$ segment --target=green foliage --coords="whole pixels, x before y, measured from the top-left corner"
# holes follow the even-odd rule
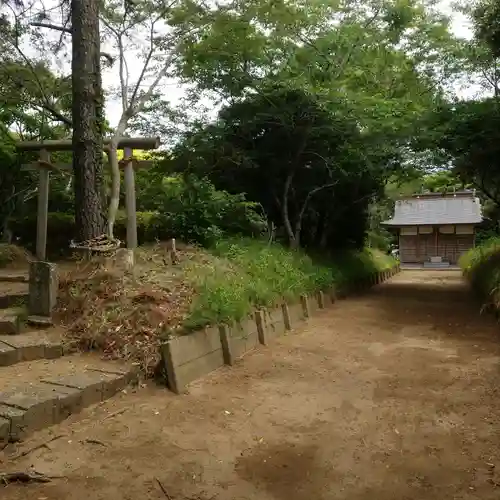
[[[486,43],[492,52],[496,57],[500,56],[500,2],[497,0],[483,0],[478,3],[473,12],[473,16],[475,32],[478,39]]]
[[[351,252],[338,255],[333,261],[311,258],[301,251],[294,251],[277,244],[267,244],[263,241],[246,239],[231,239],[220,241],[211,248],[212,259],[201,263],[193,263],[187,270],[187,277],[197,291],[185,326],[189,331],[210,324],[238,321],[248,315],[254,307],[272,307],[284,298],[289,301],[297,300],[301,294],[314,292],[334,285],[339,288],[345,287],[357,280],[364,279],[377,270],[387,269],[394,265],[394,260],[377,252],[366,250],[359,252]]]
[[[207,245],[226,235],[260,235],[267,226],[261,216],[258,204],[246,201],[245,197],[242,193],[231,194],[225,191],[217,190],[209,180],[190,175],[181,176],[179,175],[167,176],[153,170],[144,174],[138,184],[138,209],[153,211],[161,214],[171,234],[184,241]]]
[[[219,189],[235,194],[244,192],[247,198],[263,207],[267,217],[279,230],[282,237],[292,246],[335,248],[362,245],[366,223],[366,209],[371,198],[380,190],[382,173],[387,167],[387,161],[380,162],[371,155],[371,143],[366,141],[355,121],[339,112],[335,112],[315,96],[301,90],[277,86],[266,89],[265,93],[253,95],[222,109],[216,122],[187,134],[185,139],[165,162],[166,168],[182,172],[193,172],[200,176],[206,176]]]
[[[69,80],[60,78],[51,72],[43,61],[30,62],[14,50],[14,30],[1,31],[6,25],[0,25],[0,44],[4,43],[8,50],[3,51],[0,56],[0,229],[4,232],[6,220],[14,214],[18,215],[36,210],[36,192],[37,172],[22,171],[20,165],[33,161],[37,156],[33,153],[19,153],[15,147],[17,141],[38,141],[48,139],[57,139],[68,133],[69,109],[71,104]],[[51,182],[50,208],[56,211],[68,209],[68,204],[58,203],[67,198],[61,176],[52,174]],[[52,157],[54,161],[60,161],[60,154],[55,153]]]
[[[337,112],[345,113],[355,120],[370,138],[372,155],[393,156],[397,150],[409,147],[413,137],[419,133],[418,119],[443,98],[442,85],[462,68],[455,57],[458,43],[449,30],[449,20],[437,9],[434,1],[386,0],[326,2],[314,2],[263,0],[242,1],[234,0],[200,16],[182,17],[192,31],[180,45],[179,73],[196,87],[195,100],[207,94],[224,102],[235,102],[256,94],[264,95],[270,86],[281,85],[290,89],[301,89],[321,99]]]
[[[52,135],[60,135],[68,131],[71,123],[70,113],[71,105],[71,87],[69,78],[60,78],[50,71],[44,61],[30,62],[17,53],[17,58],[7,57],[0,60],[0,118],[7,128],[14,128],[22,140],[49,138]],[[9,44],[10,54],[15,54],[15,42],[13,41]]]
[[[380,249],[382,252],[389,253],[394,237],[388,230],[381,225],[383,221],[391,218],[393,208],[391,200],[384,196],[380,196],[377,200],[370,204],[368,208],[368,224],[365,243],[368,248]]]
[[[383,114],[386,119],[397,121],[401,116],[401,110],[417,110],[420,102],[427,97],[424,89],[428,76],[448,63],[442,53],[454,43],[448,29],[448,20],[434,8],[431,2],[373,0],[361,3],[353,1],[331,2],[314,2],[253,0],[245,2],[231,1],[203,15],[184,16],[181,22],[187,22],[192,31],[182,42],[179,63],[182,76],[196,83],[199,89],[214,91],[225,97],[237,97],[273,82],[290,82],[292,87],[305,88],[316,93],[326,94],[335,100],[344,97],[356,106],[366,119],[371,114]],[[360,104],[362,99],[371,100],[371,110]],[[417,64],[424,70],[421,74],[414,69]],[[335,29],[331,28],[335,18]]]
[[[119,0],[101,2],[102,37],[114,57],[122,48],[126,54],[138,38],[151,37],[151,49],[141,56],[147,67],[134,83],[122,59],[114,64],[125,105],[132,114],[128,130],[151,136],[159,130],[171,140],[179,129],[189,130],[164,166],[166,171],[140,172],[137,177],[139,211],[156,213],[149,224],[140,227],[141,239],[172,236],[206,245],[224,236],[233,234],[260,235],[269,221],[278,240],[310,250],[332,251],[338,248],[372,246],[385,249],[390,238],[379,226],[381,211],[374,217],[369,211],[382,195],[384,184],[392,174],[402,175],[415,160],[415,137],[419,135],[420,118],[444,100],[444,88],[457,70],[461,45],[451,36],[448,19],[440,13],[432,0],[381,0],[332,2],[289,0],[231,0],[211,6],[197,0],[143,2],[125,5]],[[28,14],[18,9],[20,25],[2,24],[0,70],[0,132],[11,140],[57,138],[70,132],[71,78],[52,73],[39,53],[60,50],[63,45],[29,24],[39,13],[36,8]],[[178,76],[194,90],[188,96],[194,104],[207,95],[225,104],[217,122],[193,128],[187,112],[179,112],[153,87],[144,86],[143,75]],[[14,211],[19,218],[34,209],[34,175],[16,172],[14,199],[1,191],[11,183],[0,178],[0,207],[7,207],[3,220]],[[53,176],[49,210],[68,214],[75,198],[62,176]],[[23,43],[32,43],[33,60],[22,53]],[[194,172],[196,176],[171,177],[171,171]],[[34,227],[31,221],[29,231],[21,228],[23,242]],[[70,232],[55,235],[57,241],[69,239]],[[18,165],[25,160],[16,156],[10,164]],[[390,205],[383,200],[380,204],[385,211]],[[120,221],[116,232],[123,238]]]
[[[377,249],[383,252],[389,253],[393,243],[395,239],[390,232],[381,227],[376,230],[368,230],[366,236],[366,245],[370,248]]]
[[[28,260],[28,256],[25,250],[18,246],[9,244],[1,243],[0,246],[0,269],[12,265],[18,265],[25,266]]]
[[[495,98],[491,98],[478,101],[463,101],[442,108],[436,118],[434,125],[436,132],[436,145],[445,155],[448,161],[452,161],[456,172],[464,182],[472,184],[479,188],[483,193],[498,204],[500,199],[500,102]]]
[[[232,195],[222,191],[217,191],[208,181],[189,176],[185,179],[179,176],[164,177],[159,184],[151,183],[148,188],[144,178],[140,187],[139,206],[143,211],[137,213],[137,228],[139,244],[170,239],[174,237],[184,242],[208,245],[225,236],[236,235],[259,236],[265,228],[265,223],[258,211],[258,206],[254,203],[246,202],[244,196],[240,194]],[[69,253],[69,242],[76,237],[74,216],[67,213],[51,212],[48,219],[47,242],[49,255],[58,257]],[[36,211],[30,214],[12,219],[10,225],[17,241],[31,251],[35,250],[36,240]],[[121,240],[126,242],[126,214],[121,210],[116,219],[115,234]]]
[[[482,244],[475,247],[462,256],[460,260],[460,266],[467,275],[483,262],[489,260],[491,257],[500,252],[500,238],[494,237],[483,242]]]
[[[402,197],[409,196],[419,193],[437,192],[442,193],[451,193],[466,189],[473,189],[473,185],[464,181],[456,170],[451,168],[436,171],[431,173],[422,175],[422,172],[415,170],[412,175],[401,177],[395,176],[388,181],[385,188],[385,198],[392,202]]]
[[[498,236],[485,241],[462,256],[459,263],[464,273],[471,285],[473,289],[484,302],[485,306],[498,309],[500,305],[500,239]]]
[[[471,185],[463,181],[455,171],[451,170],[443,170],[425,176],[422,180],[422,189],[426,192],[452,193],[452,192],[470,188]]]
[[[495,221],[494,225],[489,225],[485,228],[481,227],[477,230],[476,237],[475,241],[477,245],[481,246],[489,240],[493,238],[497,238],[500,237],[500,230],[498,226],[498,222]]]
[[[69,247],[70,241],[76,237],[75,219],[72,214],[50,212],[48,216],[47,237],[47,252],[50,258],[56,258],[68,255],[71,251]],[[155,213],[139,212],[137,218],[138,239],[140,243],[151,242],[164,237],[172,237],[167,227],[164,219]],[[29,215],[12,219],[10,223],[16,242],[32,252],[36,251],[36,233],[37,221],[36,212]],[[116,236],[125,242],[126,237],[126,215],[122,212],[118,214],[116,225]]]
[[[0,170],[0,223],[1,227],[0,231],[2,230],[6,219],[15,208],[16,203],[16,191],[20,183],[20,175],[14,152],[13,144],[9,143],[5,144],[0,142],[0,164],[2,168]]]
[[[376,271],[388,270],[395,265],[395,261],[391,256],[374,249],[362,249],[364,250],[353,252],[345,252],[333,257],[332,265],[336,277],[335,284],[340,288],[349,286],[355,282],[361,281],[372,274]]]

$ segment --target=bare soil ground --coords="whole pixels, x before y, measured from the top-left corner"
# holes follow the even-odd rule
[[[0,489],[1,500],[175,499],[224,500],[389,500],[500,499],[500,353],[499,328],[492,317],[479,315],[479,306],[471,300],[458,271],[406,271],[368,294],[340,302],[310,322],[305,328],[253,353],[233,368],[224,368],[190,387],[189,395],[175,396],[160,388],[148,387],[128,392],[20,445],[22,451],[55,436],[64,436],[16,461],[0,454],[0,471],[30,468],[56,477],[49,484],[11,485]]]

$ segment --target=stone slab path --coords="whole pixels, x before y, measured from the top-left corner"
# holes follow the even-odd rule
[[[29,434],[61,422],[72,414],[77,414],[84,408],[106,400],[125,388],[137,378],[137,371],[130,367],[120,364],[102,361],[98,356],[74,354],[62,357],[62,346],[53,343],[41,344],[34,338],[30,344],[13,347],[14,355],[19,352],[19,362],[0,368],[0,443],[14,442],[26,439]],[[9,336],[10,345],[16,345],[11,339],[18,340],[19,336]]]
[[[155,386],[123,392],[108,401],[82,411],[78,418],[72,417],[7,450],[0,457],[1,470],[25,470],[29,467],[53,477],[49,484],[10,485],[0,490],[2,500],[40,499],[111,500],[162,499],[195,500],[498,500],[500,493],[500,328],[493,318],[479,315],[479,306],[472,301],[458,271],[405,271],[365,295],[341,301],[316,317],[303,328],[253,352],[232,368],[226,367],[193,384],[186,395],[177,396]]]
[[[137,379],[137,370],[133,367],[122,364],[103,362],[98,355],[73,355],[65,356],[61,336],[63,332],[56,328],[30,329],[30,325],[22,320],[25,315],[23,308],[28,293],[27,270],[5,270],[0,270],[0,450],[10,443],[23,441],[35,431],[49,427],[62,421],[71,415],[77,414],[84,408],[108,399]]]

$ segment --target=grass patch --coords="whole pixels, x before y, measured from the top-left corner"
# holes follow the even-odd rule
[[[376,272],[391,269],[396,263],[394,258],[378,250],[372,249],[365,249],[362,251],[345,253],[336,256],[332,261],[330,265],[334,271],[335,278],[334,283],[337,287],[342,288],[347,286],[351,283],[361,280],[367,276]]]
[[[485,241],[462,256],[459,263],[465,276],[468,280],[475,293],[482,299],[486,307],[500,308],[500,238],[495,237]]]
[[[231,239],[220,242],[210,250],[210,258],[202,263],[195,263],[187,269],[187,278],[196,292],[189,315],[184,324],[189,331],[207,325],[241,320],[252,311],[254,307],[266,307],[273,306],[283,298],[289,301],[297,300],[301,294],[308,293],[334,285],[341,288],[376,271],[391,268],[395,264],[392,258],[377,251],[368,250],[340,255],[331,260],[313,259],[301,251],[292,251],[278,244],[270,245],[263,241],[247,239]]]

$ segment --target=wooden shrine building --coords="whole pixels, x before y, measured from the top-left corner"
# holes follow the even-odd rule
[[[397,231],[399,242],[399,254],[401,263],[444,266],[457,264],[460,256],[474,246],[476,228],[483,220],[480,201],[473,191],[461,191],[453,193],[430,193],[413,195],[396,201],[393,218],[383,223],[388,229]]]

